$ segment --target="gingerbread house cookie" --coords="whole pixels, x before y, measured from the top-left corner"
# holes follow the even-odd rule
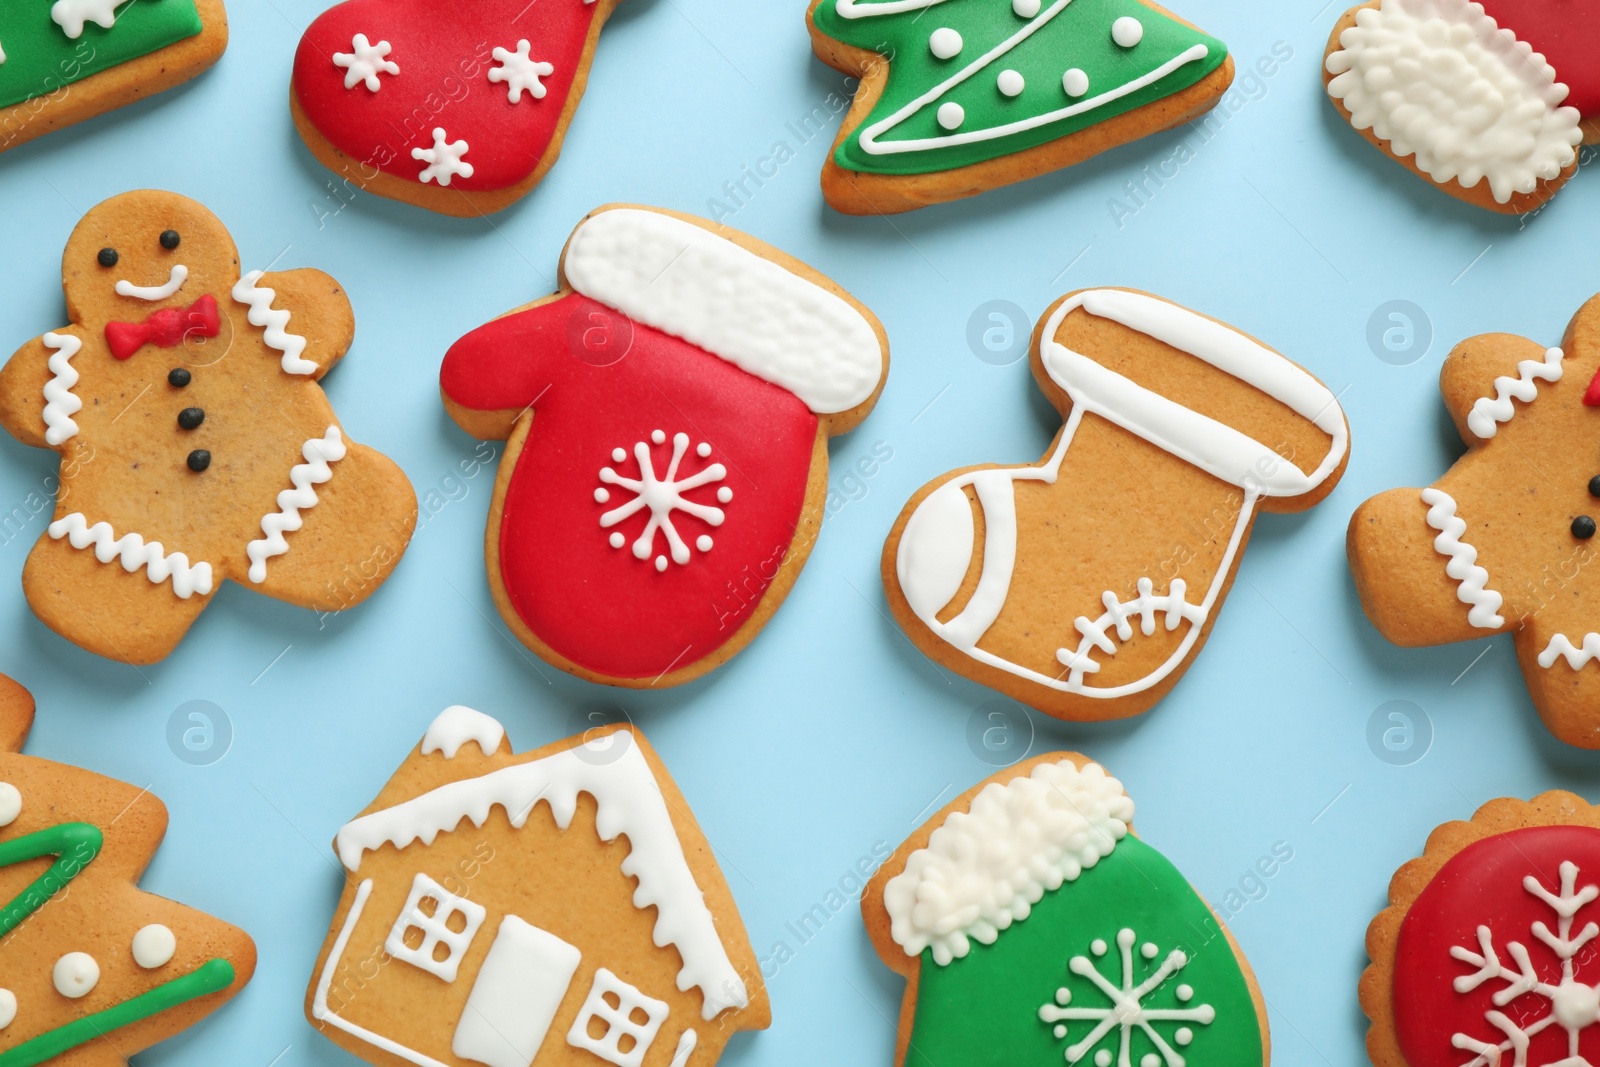
[[[118,196],[91,210],[73,231],[64,256],[63,283],[74,324],[25,344],[0,371],[0,425],[25,444],[56,450],[63,457],[55,518],[28,558],[22,581],[29,603],[49,628],[85,649],[125,663],[146,664],[166,658],[228,578],[279,600],[321,611],[340,611],[367,599],[396,567],[414,528],[418,504],[408,481],[392,460],[348,438],[319,383],[347,351],[355,328],[348,300],[333,279],[316,270],[241,273],[237,251],[225,226],[202,205],[176,194],[142,190]]]
[[[562,257],[561,291],[475,329],[449,349],[440,375],[444,403],[455,421],[475,437],[509,439],[489,517],[486,557],[491,587],[507,626],[544,660],[587,679],[632,687],[676,685],[709,672],[743,648],[778,608],[804,565],[819,533],[827,488],[828,438],[854,428],[874,406],[888,372],[888,341],[876,318],[837,284],[768,245],[690,216],[641,207],[601,207],[578,225]]]
[[[1240,948],[1222,923],[1168,859],[1132,834],[1133,803],[1119,781],[1081,755],[1055,752],[1011,767],[966,792],[916,831],[876,873],[861,900],[867,930],[879,958],[908,981],[897,1028],[896,1067],[1061,1063],[1099,1067],[1182,1067],[1183,1063],[1266,1067],[1271,1057],[1265,1004]]]
[[[536,1067],[587,1064],[615,1067],[710,1067],[736,1032],[768,1027],[771,1013],[757,964],[727,886],[685,800],[641,735],[628,728],[598,731],[514,757],[499,722],[460,706],[445,711],[370,807],[338,832],[334,847],[350,876],[308,992],[307,1013],[316,1028],[342,1047],[374,1064],[431,1067]]]
[[[32,722],[34,704],[24,689],[0,675],[0,1067],[122,1067],[131,1056],[194,1025],[235,996],[252,977],[257,959],[254,944],[244,932],[202,913],[139,890],[136,884],[166,834],[166,807],[147,791],[87,771],[19,754]]]
[[[1034,334],[1031,360],[1035,379],[1066,422],[1047,456],[1035,466],[984,465],[955,471],[923,487],[904,508],[885,545],[881,569],[891,609],[914,643],[937,662],[1057,717],[1080,720],[1116,719],[1146,711],[1177,683],[1216,622],[1258,512],[1299,512],[1323,500],[1341,478],[1348,456],[1349,430],[1335,395],[1313,376],[1267,346],[1225,324],[1145,293],[1115,288],[1075,292],[1052,305]]]

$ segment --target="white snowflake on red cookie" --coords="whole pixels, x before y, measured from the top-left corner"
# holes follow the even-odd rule
[[[639,478],[623,477],[610,465],[601,469],[598,479],[605,484],[594,493],[597,503],[610,503],[612,493],[605,485],[615,486],[635,494],[632,499],[604,513],[599,520],[601,528],[608,529],[647,508],[651,517],[632,547],[633,556],[642,560],[651,558],[658,530],[664,535],[672,562],[685,566],[693,555],[674,522],[673,512],[682,512],[717,528],[725,521],[725,512],[720,508],[686,499],[685,493],[723,481],[728,473],[723,463],[712,463],[684,478],[677,477],[690,445],[689,435],[681,431],[673,436],[673,451],[665,473],[658,479],[654,467],[651,444],[663,446],[668,438],[659,428],[651,434],[650,443],[638,441],[632,450],[640,471]],[[713,539],[704,533],[696,539],[695,548],[703,554],[713,548]],[[732,501],[733,492],[728,486],[719,487],[715,496],[722,505]],[[628,542],[624,534],[617,530],[610,535],[610,546],[619,549]],[[704,441],[694,449],[701,461],[709,458],[713,449]],[[630,453],[620,446],[611,452],[612,461],[621,465]],[[666,570],[669,556],[660,553],[653,562],[657,572]]]
[[[421,171],[419,180],[424,184],[436,181],[441,187],[448,187],[456,176],[471,178],[474,172],[473,165],[464,161],[463,157],[471,149],[465,140],[448,141],[446,131],[440,126],[433,130],[433,148],[417,148],[412,151],[413,159],[429,164]]]
[[[373,44],[365,34],[358,33],[352,39],[352,53],[334,53],[333,58],[334,65],[346,71],[344,82],[345,89],[350,90],[363,83],[370,92],[376,93],[381,89],[380,73],[400,75],[400,66],[388,59],[393,47],[386,39]]]
[[[525,90],[535,99],[544,99],[547,91],[540,78],[554,74],[555,68],[551,63],[533,60],[531,56],[531,44],[526,38],[518,42],[517,50],[513,51],[498,46],[494,49],[492,55],[500,65],[488,71],[488,79],[494,83],[506,83],[509,103],[520,103]]]

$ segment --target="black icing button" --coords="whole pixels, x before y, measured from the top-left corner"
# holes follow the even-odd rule
[[[104,268],[111,268],[116,266],[119,261],[119,253],[113,248],[107,247],[101,249],[97,256],[97,260],[100,266]]]
[[[185,430],[194,430],[199,428],[205,420],[205,412],[202,408],[191,407],[181,411],[178,416],[178,425]]]
[[[203,473],[208,469],[211,463],[211,452],[204,450],[194,450],[187,456],[187,464],[190,470],[196,473]]]
[[[162,247],[169,251],[177,249],[179,247],[181,239],[177,231],[169,229],[163,232],[160,236],[159,240]]]
[[[171,371],[168,376],[168,381],[170,385],[176,388],[185,388],[191,384],[192,380],[192,373],[188,370],[184,368],[176,368]]]
[[[1586,515],[1577,517],[1572,521],[1571,528],[1572,534],[1579,539],[1586,540],[1592,538],[1597,531],[1597,525],[1594,519]]]
[[[1600,498],[1600,474],[1590,480],[1588,484],[1589,494],[1594,497]]]

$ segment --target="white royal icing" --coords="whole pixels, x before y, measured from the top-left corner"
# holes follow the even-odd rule
[[[1472,433],[1481,439],[1493,438],[1498,433],[1498,425],[1510,421],[1515,413],[1513,399],[1529,403],[1538,396],[1538,381],[1559,382],[1563,373],[1563,351],[1559,348],[1549,348],[1543,360],[1524,360],[1517,364],[1517,377],[1503,376],[1495,378],[1493,384],[1495,396],[1477,399],[1467,417],[1467,424]]]
[[[1538,656],[1539,665],[1547,669],[1553,666],[1558,658],[1564,658],[1571,669],[1579,670],[1600,657],[1600,633],[1590,632],[1583,637],[1581,645],[1575,647],[1566,635],[1558,633],[1551,639],[1547,646]]]
[[[1154,595],[1152,579],[1143,576],[1135,583],[1139,595],[1127,601],[1120,600],[1116,593],[1108,590],[1101,596],[1105,611],[1095,621],[1080,615],[1074,625],[1080,637],[1077,647],[1058,649],[1057,661],[1069,669],[1069,685],[1080,685],[1084,674],[1100,672],[1100,666],[1093,658],[1096,650],[1112,657],[1118,649],[1111,636],[1112,630],[1123,643],[1133,638],[1132,619],[1138,617],[1141,631],[1145,636],[1154,635],[1159,618],[1166,631],[1171,632],[1182,622],[1197,627],[1205,621],[1208,610],[1186,600],[1187,585],[1182,578],[1173,578],[1167,594]]]
[[[172,930],[163,924],[151,924],[140,929],[135,935],[132,941],[131,949],[135,962],[140,968],[149,970],[163,967],[172,960],[176,950],[176,938]]]
[[[883,372],[883,353],[872,325],[851,304],[829,291],[701,227],[657,212],[639,209],[613,209],[586,220],[573,235],[563,265],[571,288],[647,325],[682,338],[759,377],[792,391],[815,412],[826,415],[851,409],[873,396]]]
[[[341,861],[352,873],[359,870],[364,854],[388,844],[403,849],[416,840],[430,846],[439,833],[452,831],[465,819],[480,828],[496,805],[504,809],[514,828],[521,829],[538,803],[548,803],[557,825],[565,830],[572,822],[580,792],[593,796],[598,803],[597,828],[603,841],[627,836],[631,851],[622,864],[623,873],[638,879],[635,907],[657,907],[654,940],[659,947],[675,946],[683,961],[678,987],[701,989],[704,1019],[710,1020],[724,1010],[748,1006],[747,991],[716,930],[714,921],[686,858],[671,815],[646,758],[628,734],[612,734],[607,739],[612,747],[600,752],[585,746],[445,785],[400,804],[356,819],[338,832],[335,843]]]
[[[129,0],[56,0],[51,9],[51,18],[64,32],[67,37],[75,40],[81,37],[87,22],[91,22],[105,29],[112,29],[116,21],[118,7]]]
[[[370,93],[378,93],[381,88],[380,72],[399,76],[401,67],[387,58],[393,49],[391,43],[383,39],[373,45],[365,34],[358,33],[352,39],[352,53],[334,53],[332,60],[335,66],[345,70],[344,89],[350,90],[363,83]]]
[[[79,999],[93,991],[100,978],[100,969],[96,960],[88,954],[80,951],[68,953],[59,958],[54,966],[52,976],[54,987],[61,995],[70,999]]]
[[[12,784],[5,782],[0,782],[0,829],[9,826],[20,816],[23,804],[21,792]]]
[[[47,428],[45,438],[51,447],[58,447],[77,435],[80,428],[72,417],[83,409],[83,401],[72,392],[81,377],[71,365],[71,361],[83,347],[81,341],[75,336],[50,332],[43,335],[43,343],[53,351],[47,365],[52,377],[43,388],[43,396],[46,401],[42,417]]]
[[[161,286],[138,286],[124,279],[116,281],[115,290],[118,295],[148,302],[155,302],[168,299],[175,295],[188,280],[188,268],[180,263],[170,268],[168,281]]]
[[[232,298],[247,307],[247,319],[252,325],[263,329],[263,340],[271,348],[281,353],[281,366],[286,373],[303,376],[315,374],[319,365],[301,357],[308,343],[305,337],[286,331],[292,316],[288,310],[272,307],[276,297],[275,290],[257,284],[266,272],[258,270],[245,274],[232,290]]]
[[[54,540],[66,539],[74,549],[82,550],[93,547],[97,559],[104,564],[118,562],[130,574],[143,570],[149,580],[158,585],[170,580],[175,594],[181,599],[210,595],[214,588],[212,566],[207,562],[191,563],[186,554],[179,552],[168,554],[160,542],[148,542],[138,533],[129,533],[119,539],[110,523],[102,522],[90,526],[84,514],[73,513],[51,523],[47,534]]]
[[[690,1029],[685,1032],[680,1039],[669,1067],[687,1067],[688,1061],[698,1044],[698,1036],[695,1030]]]
[[[613,1067],[640,1067],[669,1013],[669,1005],[651,997],[602,966],[596,972],[591,990],[566,1036],[568,1045],[590,1052]],[[600,1034],[596,1038],[591,1032],[594,1021],[600,1022]],[[626,1049],[622,1046],[625,1040],[629,1042]],[[641,1014],[644,1021],[636,1021]]]
[[[446,131],[441,127],[436,127],[432,132],[434,142],[432,148],[413,148],[412,158],[427,164],[420,173],[418,180],[424,184],[436,182],[442,187],[449,187],[455,177],[471,178],[474,173],[473,165],[464,161],[463,157],[471,149],[465,140],[448,141]]]
[[[891,937],[911,957],[931,948],[935,962],[941,967],[968,954],[971,940],[991,945],[1011,924],[1025,920],[1046,892],[1054,891],[1109,855],[1128,830],[1135,808],[1120,782],[1094,763],[1080,769],[1069,760],[1038,764],[1029,775],[983,787],[966,810],[953,812],[930,836],[927,845],[911,853],[902,871],[885,884],[884,902],[891,920]]]
[[[330,465],[344,459],[347,453],[340,429],[334,425],[320,438],[312,438],[304,443],[301,454],[306,462],[294,466],[289,473],[293,488],[280,492],[276,500],[277,510],[266,515],[261,520],[262,538],[250,542],[246,550],[251,563],[248,574],[253,583],[260,584],[267,579],[267,561],[287,553],[290,547],[283,534],[299,530],[304,525],[303,513],[315,507],[320,502],[315,486],[327,483],[334,476]]]
[[[1416,166],[1440,184],[1455,180],[1468,189],[1486,179],[1496,202],[1506,204],[1515,193],[1533,193],[1541,180],[1555,179],[1574,161],[1582,135],[1578,110],[1559,106],[1569,93],[1545,58],[1496,24],[1478,3],[1467,0],[1383,0],[1379,7],[1360,9],[1326,62],[1329,95],[1342,102],[1354,126],[1386,141],[1396,157],[1415,157]]]
[[[455,983],[459,968],[477,932],[487,917],[487,909],[482,905],[454,894],[426,874],[417,873],[407,900],[393,924],[385,942],[384,949],[389,956],[417,967],[446,983]],[[406,940],[412,930],[420,935],[419,943],[412,947]],[[430,899],[435,907],[431,915],[423,911],[422,902]]]
[[[8,989],[0,988],[0,1031],[4,1030],[15,1020],[17,1012],[17,1000],[15,994]]]
[[[1421,491],[1421,500],[1429,509],[1426,515],[1427,524],[1438,533],[1433,543],[1436,551],[1447,558],[1446,571],[1448,576],[1458,582],[1457,599],[1469,606],[1468,619],[1471,625],[1478,628],[1494,630],[1504,627],[1505,619],[1498,614],[1503,602],[1502,595],[1488,587],[1489,575],[1486,569],[1477,565],[1477,549],[1460,539],[1467,529],[1466,521],[1458,517],[1456,501],[1448,494],[1430,486]]]
[[[420,750],[423,755],[442,754],[446,760],[455,758],[464,744],[470,741],[475,742],[485,756],[494,754],[498,750],[505,735],[503,725],[488,715],[463,706],[452,706],[436,717],[424,736]]]
[[[677,529],[672,514],[681,511],[717,528],[723,525],[726,513],[720,508],[686,499],[684,493],[723,481],[727,472],[723,463],[713,463],[683,478],[677,476],[690,444],[689,434],[681,432],[674,435],[672,457],[666,469],[657,477],[649,442],[636,442],[633,453],[639,468],[639,478],[627,478],[608,465],[599,472],[600,482],[634,494],[633,498],[602,514],[598,523],[605,530],[648,508],[651,517],[631,548],[634,556],[642,561],[652,556],[658,531],[665,537],[672,562],[683,566],[691,561],[691,551]],[[611,547],[620,549],[627,539],[618,531],[610,536]],[[611,490],[602,487],[594,495],[599,504],[611,500]],[[666,571],[668,554],[655,555],[655,570]],[[703,553],[713,547],[710,537],[701,536],[696,545]],[[665,432],[656,429],[650,438],[657,446],[666,442]],[[615,462],[621,463],[628,453],[619,447],[611,453]],[[696,454],[703,459],[710,454],[710,447],[703,442]]]
[[[1210,1026],[1218,1014],[1211,1004],[1190,1004],[1195,992],[1187,983],[1171,985],[1171,994],[1180,1006],[1156,1006],[1173,1004],[1168,998],[1169,983],[1176,983],[1191,957],[1183,949],[1174,947],[1158,964],[1154,963],[1161,950],[1153,941],[1145,940],[1137,949],[1141,960],[1135,961],[1134,948],[1140,939],[1134,928],[1124,927],[1116,933],[1116,979],[1103,973],[1097,959],[1109,954],[1111,947],[1103,938],[1090,942],[1089,954],[1072,956],[1066,967],[1073,974],[1087,978],[1096,986],[1105,1003],[1092,1007],[1085,999],[1075,999],[1071,990],[1059,986],[1051,1002],[1037,1009],[1041,1021],[1052,1025],[1057,1040],[1066,1039],[1070,1033],[1083,1035],[1063,1053],[1068,1064],[1080,1063],[1092,1048],[1113,1032],[1123,1049],[1127,1049],[1135,1032],[1141,1031],[1155,1046],[1170,1055],[1146,1054],[1140,1061],[1141,1067],[1183,1067],[1185,1061],[1152,1024],[1176,1027],[1169,1035],[1173,1043],[1180,1048],[1189,1045],[1195,1035],[1187,1023]],[[1093,1062],[1104,1067],[1112,1062],[1110,1049],[1100,1049]],[[1068,1022],[1082,1022],[1089,1025],[1069,1030]],[[1121,1067],[1132,1067],[1133,1061],[1125,1055]]]
[[[522,39],[514,52],[501,47],[493,48],[492,56],[500,64],[489,71],[488,78],[491,83],[506,83],[509,103],[520,103],[525,91],[535,99],[543,99],[548,93],[540,78],[554,74],[554,66],[548,62],[532,60],[530,40]]]
[[[491,1067],[530,1067],[557,1014],[581,960],[580,949],[512,914],[502,919],[495,938],[478,973],[453,1036],[451,1050],[455,1056]]]

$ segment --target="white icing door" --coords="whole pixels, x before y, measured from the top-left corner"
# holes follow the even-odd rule
[[[501,921],[496,937],[476,979],[453,1037],[452,1052],[457,1056],[495,1067],[530,1067],[564,999],[582,957],[579,948],[510,914]]]

